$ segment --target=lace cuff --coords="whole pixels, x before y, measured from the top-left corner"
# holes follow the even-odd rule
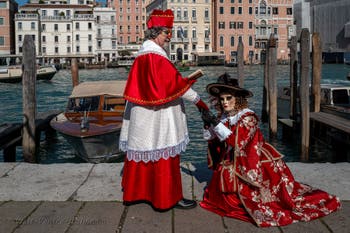
[[[217,126],[214,127],[214,131],[218,137],[220,141],[224,141],[227,138],[232,134],[232,131],[225,126],[224,124],[220,122]]]

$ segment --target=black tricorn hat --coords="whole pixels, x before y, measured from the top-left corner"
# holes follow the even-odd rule
[[[218,77],[218,79],[216,83],[212,83],[207,85],[206,89],[207,91],[210,95],[218,97],[221,93],[226,92],[232,93],[233,96],[237,97],[241,97],[248,98],[253,96],[253,93],[250,91],[239,87],[238,80],[233,78],[230,78],[230,75],[225,72],[225,73]]]

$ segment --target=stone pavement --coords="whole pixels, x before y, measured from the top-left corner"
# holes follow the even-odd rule
[[[229,218],[218,216],[199,207],[189,210],[172,209],[164,212],[154,211],[148,204],[140,204],[128,206],[123,206],[120,183],[122,168],[122,164],[54,164],[0,163],[0,233],[21,232],[27,233],[36,232],[55,233],[90,232],[103,233],[112,232],[133,233],[139,232],[184,233],[188,232],[215,233],[275,232],[316,233],[350,233],[350,168],[349,163],[339,163],[335,164],[325,163],[316,164],[296,163],[287,163],[297,180],[322,189],[339,197],[342,201],[342,209],[326,217],[305,223],[297,223],[282,227],[258,228],[252,224]],[[205,186],[211,175],[204,164],[182,163],[183,188],[185,197],[200,201]]]

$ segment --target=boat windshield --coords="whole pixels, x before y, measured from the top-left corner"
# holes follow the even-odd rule
[[[106,96],[105,96],[104,100],[104,104],[103,111],[123,112],[124,112],[125,105],[125,101],[122,97]]]
[[[334,89],[332,90],[328,88],[324,88],[322,89],[321,90],[321,104],[336,105],[348,105],[350,104],[350,100],[349,91],[347,88],[343,89]]]
[[[339,90],[333,90],[333,104],[337,105],[337,104],[341,105],[345,104],[346,105],[350,104],[350,97],[347,89],[341,89]]]
[[[100,97],[98,96],[94,96],[90,97],[86,97],[72,98],[69,99],[67,108],[67,112],[82,112],[86,111],[90,112],[93,111],[97,111],[98,109]]]

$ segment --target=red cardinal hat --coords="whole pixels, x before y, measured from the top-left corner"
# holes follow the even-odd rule
[[[168,9],[164,11],[163,11],[159,9],[155,9],[151,14],[147,22],[147,26],[149,30],[150,28],[155,27],[164,27],[171,28],[173,27],[174,15],[172,11],[173,10]]]

